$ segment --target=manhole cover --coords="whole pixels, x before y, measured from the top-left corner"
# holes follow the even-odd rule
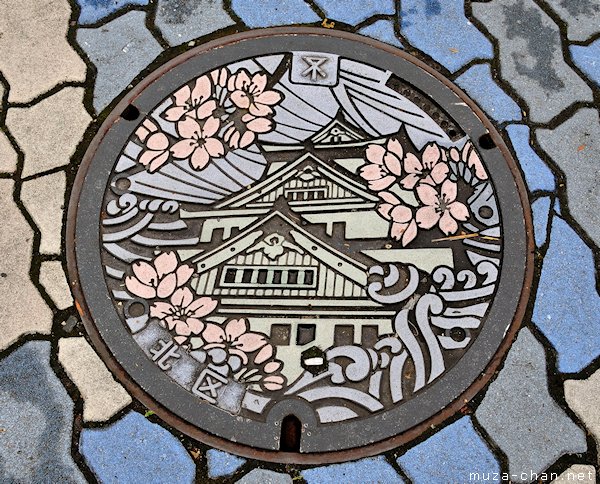
[[[410,56],[388,46],[353,35],[312,29],[275,29],[232,36],[184,53],[143,80],[111,113],[87,151],[74,188],[69,215],[70,272],[88,332],[107,363],[133,394],[175,427],[207,443],[248,456],[276,461],[329,462],[373,454],[410,440],[458,410],[484,385],[510,342],[524,312],[531,272],[531,226],[524,187],[517,169],[499,135],[476,106],[446,80]]]

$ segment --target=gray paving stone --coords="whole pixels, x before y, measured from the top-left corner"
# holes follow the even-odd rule
[[[528,329],[524,327],[520,332],[507,357],[503,368],[496,379],[490,386],[482,402],[476,412],[476,416],[491,438],[507,455],[509,462],[509,471],[514,482],[529,482],[531,473],[541,473],[564,454],[570,453],[585,452],[587,446],[585,434],[566,414],[552,398],[548,391],[546,359],[544,348]],[[527,478],[521,480],[521,473]]]
[[[0,296],[0,351],[17,341],[21,335],[33,333],[49,334],[52,326],[52,313],[31,281],[29,275],[32,253],[33,231],[13,199],[14,181],[7,179],[0,179],[0,218],[2,225],[0,232]]]
[[[254,469],[243,477],[243,478],[235,482],[238,484],[293,484],[292,478],[289,475],[263,469]]]
[[[61,483],[85,483],[86,481],[71,457],[71,433],[73,417],[73,402],[50,367],[50,342],[34,341],[27,343],[0,362],[0,425],[3,429],[0,433],[0,474],[2,482]]]
[[[594,467],[590,465],[585,465],[577,464],[570,467],[553,481],[552,484],[559,484],[568,483],[572,484],[576,483],[581,484],[596,484],[596,472]]]
[[[61,171],[23,182],[21,192],[21,200],[41,232],[40,250],[41,254],[53,254],[57,255],[61,253],[61,237],[66,181],[65,173]]]
[[[600,3],[596,0],[542,0],[548,5],[567,23],[567,38],[573,41],[582,41],[586,40],[594,34],[600,31]]]
[[[175,46],[229,26],[235,23],[224,9],[222,2],[216,2],[212,0],[159,0],[156,12],[155,24],[159,29],[169,44]]]
[[[68,282],[60,261],[45,261],[41,263],[39,280],[46,291],[57,307],[59,309],[65,309],[73,305],[73,300]]]
[[[163,51],[160,46],[145,26],[145,12],[132,11],[98,28],[90,29],[82,28],[78,30],[77,41],[97,68],[97,73],[94,91],[94,107],[99,112],[111,102],[118,94],[122,92],[139,73]]]
[[[568,204],[572,215],[596,244],[600,246],[600,212],[598,208],[600,204],[600,172],[597,167],[600,160],[600,126],[598,110],[592,109],[582,109],[554,130],[538,129],[535,134],[540,145],[566,175]]]
[[[473,15],[483,23],[493,36],[498,39],[502,78],[512,86],[528,105],[530,120],[541,123],[548,122],[566,108],[578,101],[589,101],[593,99],[591,90],[587,85],[564,61],[558,27],[545,12],[540,9],[533,0],[496,0],[486,3],[472,3]]]

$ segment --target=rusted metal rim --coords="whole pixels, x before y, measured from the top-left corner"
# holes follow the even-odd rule
[[[533,258],[534,250],[532,220],[527,193],[520,171],[501,136],[480,108],[452,83],[426,64],[400,50],[383,43],[353,34],[316,28],[275,28],[256,30],[240,33],[202,45],[187,52],[170,61],[144,79],[123,97],[99,129],[84,156],[75,180],[68,209],[66,233],[66,247],[68,271],[77,307],[90,339],[104,361],[119,381],[123,383],[133,396],[155,412],[166,423],[207,444],[250,458],[274,462],[306,464],[320,464],[344,461],[377,454],[404,444],[416,438],[429,428],[440,424],[456,413],[488,383],[501,363],[519,328],[526,310],[533,274]],[[480,375],[469,387],[438,413],[398,435],[369,445],[346,450],[317,453],[304,453],[271,451],[254,448],[227,440],[204,431],[186,421],[159,403],[140,386],[122,367],[115,359],[95,325],[85,297],[81,289],[77,263],[75,228],[79,206],[79,197],[88,171],[98,147],[109,130],[120,118],[120,114],[147,88],[162,75],[191,58],[222,47],[264,37],[289,36],[316,36],[349,40],[371,46],[410,62],[454,92],[479,119],[509,167],[520,201],[525,229],[525,265],[522,285],[516,311],[503,339],[494,356]]]

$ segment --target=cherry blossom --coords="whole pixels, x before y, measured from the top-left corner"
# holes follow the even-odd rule
[[[426,146],[421,155],[421,159],[411,153],[407,154],[403,161],[404,171],[408,174],[400,182],[402,187],[411,191],[419,183],[431,185],[439,185],[447,178],[449,171],[449,167],[444,161],[444,154],[437,144],[431,143]]]
[[[467,164],[467,166],[473,169],[476,177],[480,180],[487,180],[488,176],[481,160],[472,143],[469,140],[464,146],[460,153],[455,147],[450,150],[450,156],[453,161],[457,162],[461,161]]]
[[[402,246],[407,246],[417,235],[417,224],[414,219],[412,209],[406,205],[397,197],[392,193],[383,191],[378,194],[383,201],[377,208],[382,217],[392,221],[391,231],[390,234],[392,238],[401,242]]]
[[[404,156],[404,151],[399,141],[395,139],[390,139],[385,147],[375,144],[370,144],[366,151],[366,158],[369,163],[361,168],[360,172],[360,176],[367,181],[370,189],[377,191],[384,190],[393,185],[402,173],[401,161]]]
[[[264,335],[249,331],[246,319],[241,318],[228,321],[224,327],[218,325],[213,323],[207,323],[202,335],[205,342],[203,349],[207,351],[217,348],[226,350],[229,354],[239,356],[244,364],[248,364],[248,355],[262,348],[267,345],[267,341]]]
[[[187,84],[174,93],[173,98],[173,106],[166,110],[164,114],[164,118],[169,121],[176,122],[187,116],[201,120],[210,117],[216,108],[216,101],[212,98],[213,90],[210,77],[206,75],[199,78],[195,81],[193,89]]]
[[[456,233],[458,229],[457,221],[466,221],[469,217],[468,209],[463,203],[456,201],[457,193],[457,184],[449,180],[445,180],[441,186],[440,191],[431,185],[423,184],[418,185],[416,189],[419,200],[425,205],[418,209],[416,215],[416,222],[419,227],[425,229],[430,229],[437,224],[445,235],[450,235]]]
[[[177,142],[171,149],[174,157],[181,159],[190,157],[190,163],[193,168],[197,170],[203,169],[209,162],[213,158],[221,156],[225,153],[224,147],[221,141],[215,136],[218,132],[220,127],[220,122],[217,118],[210,117],[203,122],[199,122],[191,117],[188,117],[176,124],[178,133],[183,139]]]
[[[261,72],[255,73],[251,78],[249,73],[246,69],[242,69],[228,79],[228,88],[231,100],[238,108],[247,109],[250,114],[257,117],[263,117],[273,114],[272,107],[282,101],[282,96],[279,92],[272,90],[266,90],[267,80],[267,75]]]
[[[223,139],[231,149],[244,148],[251,145],[255,140],[257,134],[270,132],[274,127],[273,121],[267,118],[254,116],[251,114],[247,113],[231,121],[229,125],[225,129],[223,135]]]
[[[175,252],[165,252],[157,257],[152,263],[141,261],[132,264],[133,276],[126,277],[125,282],[128,291],[135,295],[145,299],[160,298],[169,298],[176,290],[184,285],[191,277],[193,273],[193,268],[187,265],[178,266],[178,260]]]
[[[145,144],[146,149],[142,151],[137,161],[141,164],[146,167],[151,174],[156,171],[169,160],[169,149],[170,143],[168,138],[164,133],[160,132],[157,126],[149,120],[145,120],[140,127],[136,130],[136,134],[140,140]]]
[[[169,330],[174,330],[176,334],[174,338],[177,343],[181,344],[185,342],[190,335],[197,335],[201,333],[205,326],[201,318],[211,313],[217,307],[217,301],[207,297],[202,297],[194,300],[194,296],[192,292],[189,288],[185,287],[176,290],[170,297],[170,302],[155,302],[150,309],[150,316],[159,319],[164,322]]]

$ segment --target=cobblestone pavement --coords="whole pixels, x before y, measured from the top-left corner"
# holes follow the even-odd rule
[[[245,483],[432,482],[596,482],[600,441],[600,316],[599,276],[600,246],[600,3],[596,0],[399,0],[4,0],[0,1],[0,287],[0,481],[5,482],[233,482]],[[527,183],[534,216],[536,277],[525,321],[500,371],[487,390],[441,428],[433,428],[412,444],[376,457],[331,466],[285,466],[243,459],[198,443],[169,428],[132,398],[113,378],[87,342],[65,275],[64,211],[79,162],[88,142],[120,95],[145,74],[190,47],[247,28],[303,24],[356,32],[395,45],[425,61],[461,86],[488,113],[511,146]]]

